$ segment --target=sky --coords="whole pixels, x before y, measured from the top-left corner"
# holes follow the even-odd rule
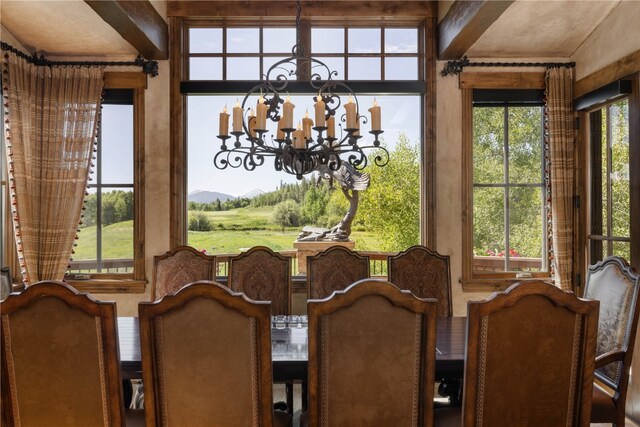
[[[189,193],[198,190],[214,191],[235,196],[241,196],[255,189],[271,191],[277,188],[281,182],[292,183],[297,181],[295,176],[275,171],[273,165],[273,158],[267,158],[264,164],[253,171],[247,171],[242,167],[236,169],[228,168],[220,171],[213,165],[213,158],[219,150],[221,142],[217,137],[219,130],[219,114],[226,105],[229,113],[236,103],[236,97],[224,95],[225,96],[188,96],[187,150],[188,154],[188,180],[187,187]],[[420,141],[421,127],[421,96],[377,96],[376,101],[381,107],[381,121],[384,132],[382,136],[389,149],[393,149],[400,132],[404,132],[416,145]],[[291,100],[295,106],[294,113],[294,123],[298,123],[308,108],[310,117],[313,117],[313,99],[309,96],[292,96]],[[358,96],[361,114],[370,117],[367,110],[373,103],[373,96]],[[364,138],[360,140],[360,145],[364,145],[362,140],[373,141],[372,135],[368,133],[371,127],[369,123],[362,126]],[[273,135],[273,129],[267,134]],[[226,145],[231,146],[229,139]]]

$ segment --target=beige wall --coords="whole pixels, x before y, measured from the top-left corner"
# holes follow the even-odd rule
[[[576,63],[576,80],[581,79],[598,70],[640,49],[640,3],[636,1],[622,1],[590,35],[578,48],[571,57]]]

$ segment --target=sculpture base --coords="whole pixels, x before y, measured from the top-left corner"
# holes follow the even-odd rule
[[[355,242],[353,241],[342,242],[332,241],[293,241],[293,246],[297,251],[298,274],[302,275],[306,275],[307,261],[307,257],[316,255],[316,254],[325,250],[333,246],[342,246],[352,250],[355,246]]]

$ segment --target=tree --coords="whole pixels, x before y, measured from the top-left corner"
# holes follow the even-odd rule
[[[299,226],[300,222],[301,214],[299,205],[293,200],[286,200],[280,203],[275,206],[272,215],[272,221],[281,227],[284,233],[286,227],[294,227]]]
[[[370,155],[369,164],[365,171],[370,174],[371,182],[369,189],[360,193],[360,203],[357,215],[362,221],[367,229],[376,233],[384,251],[398,251],[419,243],[420,179],[420,159],[418,146],[410,142],[405,134],[400,133],[396,148],[390,154],[390,161],[385,167],[379,167],[374,164],[375,152]]]

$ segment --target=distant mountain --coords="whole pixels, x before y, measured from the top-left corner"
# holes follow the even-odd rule
[[[239,196],[239,198],[246,198],[251,199],[255,197],[265,193],[265,192],[259,189],[254,189],[243,195]]]
[[[235,199],[236,197],[226,194],[217,192],[200,190],[194,190],[188,194],[188,202],[207,203],[214,202],[217,198],[222,202],[231,199]]]

